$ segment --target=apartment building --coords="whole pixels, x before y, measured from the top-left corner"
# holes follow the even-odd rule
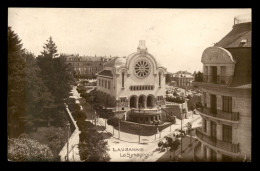
[[[202,107],[196,111],[202,116],[202,128],[198,128],[196,131],[196,135],[201,144],[201,155],[203,160],[210,161],[222,161],[233,162],[238,161],[251,160],[251,138],[252,134],[251,129],[251,27],[252,25],[250,15],[246,20],[244,15],[242,21],[237,16],[234,20],[233,29],[222,39],[212,47],[209,47],[205,49],[202,55],[201,61],[203,64],[203,82],[193,82],[193,84],[198,86],[203,90],[202,101]]]

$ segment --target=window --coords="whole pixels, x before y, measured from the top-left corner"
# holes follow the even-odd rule
[[[232,143],[232,126],[226,125],[223,124],[223,131],[222,129],[223,133],[222,136],[223,134],[223,141],[225,142]]]
[[[163,100],[163,96],[158,96],[158,98],[157,96],[158,100]]]
[[[120,98],[121,103],[122,102],[126,102],[126,98]]]
[[[100,78],[99,80],[99,87],[100,85]]]
[[[139,60],[141,61],[137,61],[135,65],[135,72],[136,76],[143,78],[144,77],[148,76],[151,70],[151,68],[149,62],[145,60]]]
[[[124,89],[124,71],[122,74],[122,86]]]
[[[203,92],[204,103],[204,107],[207,107],[207,104],[206,99],[207,101],[206,97],[206,93],[204,92]]]
[[[105,88],[107,88],[107,80],[105,80]]]
[[[203,119],[203,131],[206,132],[207,132],[207,123],[206,119]]]
[[[110,81],[108,81],[108,89],[110,89]]]
[[[103,78],[102,81],[102,88],[104,84],[103,83]]]
[[[227,96],[223,96],[222,99],[222,110],[225,112],[232,112],[232,97]]]

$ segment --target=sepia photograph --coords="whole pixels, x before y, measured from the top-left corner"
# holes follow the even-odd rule
[[[252,162],[252,140],[251,97],[252,67],[251,57],[252,23],[252,8],[108,8],[42,8],[8,7],[8,76],[7,99],[7,156],[9,162]]]

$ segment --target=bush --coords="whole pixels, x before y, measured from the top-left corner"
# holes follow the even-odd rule
[[[161,141],[158,143],[158,147],[162,147],[164,143]]]
[[[117,127],[119,124],[119,119],[115,117],[111,118],[110,117],[107,121],[107,124],[112,126]]]
[[[182,97],[177,96],[176,98],[174,97],[166,97],[166,101],[171,102],[180,103],[180,104],[185,102],[185,99],[180,98]]]
[[[85,92],[82,92],[80,95],[80,97],[85,98],[87,101],[87,99],[89,96],[89,94]]]
[[[80,105],[78,104],[69,104],[68,107],[71,113],[78,111],[80,111]]]
[[[18,138],[16,139],[8,139],[8,159],[12,161],[26,162],[29,161],[54,161],[54,157],[49,147],[38,142],[38,141],[30,139],[31,138]]]
[[[75,121],[80,121],[81,120],[85,121],[87,118],[86,113],[82,110],[78,111],[76,111],[72,113],[72,115]]]
[[[75,104],[76,103],[76,99],[74,98],[67,98],[66,100],[65,98],[65,102],[67,105],[71,104]]]
[[[79,131],[83,132],[87,130],[89,128],[93,128],[91,127],[90,127],[88,123],[86,121],[82,120],[78,120],[76,123],[79,129]]]
[[[86,88],[83,86],[77,86],[76,91],[77,89],[78,93],[85,93],[86,92]]]
[[[166,122],[170,122],[174,124],[175,124],[176,120],[176,117],[172,115],[167,115],[166,118]]]

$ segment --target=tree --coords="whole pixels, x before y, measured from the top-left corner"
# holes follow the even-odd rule
[[[163,141],[159,141],[158,144],[158,146],[160,149],[161,152],[162,150],[164,146],[163,147],[164,143]]]
[[[57,55],[57,47],[55,43],[53,42],[52,37],[48,37],[50,38],[46,41],[48,42],[44,44],[46,45],[42,47],[44,48],[43,52],[40,53],[45,57],[53,58],[54,57]]]
[[[11,27],[8,27],[8,135],[11,136],[18,136],[23,130],[24,125],[22,121],[21,120],[22,117],[24,117],[25,111],[25,90],[24,92],[25,86],[25,67],[24,50],[22,46],[21,39],[19,39],[18,35],[12,31]]]
[[[45,116],[45,110],[44,112],[45,107],[50,105],[53,103],[54,99],[49,90],[45,85],[41,77],[40,76],[40,68],[37,66],[35,56],[31,53],[27,52],[25,53],[26,65],[25,69],[26,77],[26,82],[25,86],[26,96],[26,105],[25,103],[26,109],[26,116],[27,116],[26,120],[27,124],[32,124],[36,129],[37,131],[37,122],[39,119],[43,119],[47,116]]]
[[[38,141],[27,138],[21,137],[23,138],[14,138],[8,139],[8,159],[11,161],[17,161],[21,162],[30,161],[53,161],[53,155],[50,149],[45,145],[39,143]]]
[[[61,118],[65,116],[63,110],[64,106],[63,105],[63,100],[69,96],[69,91],[71,90],[71,86],[70,85],[74,83],[74,79],[72,74],[73,72],[72,67],[68,64],[66,64],[66,61],[64,57],[59,57],[55,58],[56,55],[57,57],[57,47],[53,41],[51,36],[47,41],[47,43],[43,46],[44,50],[40,53],[42,54],[37,57],[37,64],[41,70],[40,74],[46,87],[48,88],[52,96],[54,96],[54,100],[53,103],[46,106],[46,113],[48,113],[48,118],[47,116],[48,121],[51,119],[55,120],[59,120]]]
[[[189,146],[193,145],[191,143],[191,137],[192,129],[192,125],[189,121],[186,125],[188,134],[190,135],[190,142]]]
[[[175,151],[179,148],[180,144],[180,140],[176,138],[175,138],[172,143],[169,144],[171,153],[173,150],[174,156],[173,160],[174,158],[175,160]]]
[[[169,83],[171,81],[170,78],[171,75],[168,73],[166,75],[166,83]]]
[[[57,159],[58,156],[60,151],[61,151],[67,140],[67,133],[66,129],[51,127],[49,129],[48,127],[45,137],[46,138],[48,147],[50,148],[52,152],[55,159]]]
[[[107,152],[106,153],[107,147],[107,141],[104,141],[104,139],[102,135],[102,133],[98,133],[94,128],[88,128],[83,131],[82,130],[79,136],[80,140],[78,147],[79,149],[80,160],[87,162],[106,162],[110,160],[110,158]]]
[[[203,80],[203,74],[199,71],[198,70],[197,76],[197,80],[196,81],[198,82],[202,82]]]

